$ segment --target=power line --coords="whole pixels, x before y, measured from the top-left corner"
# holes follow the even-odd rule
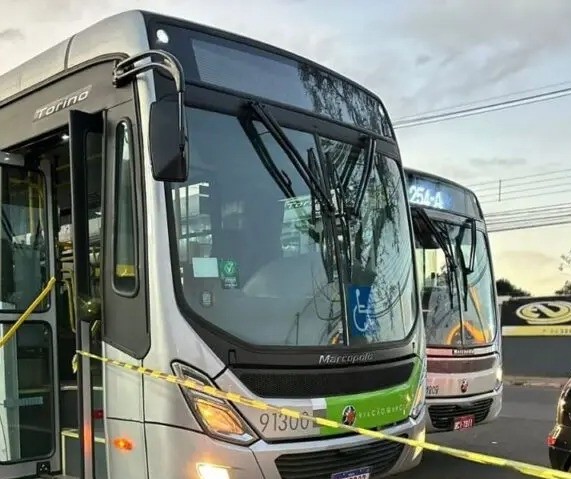
[[[561,203],[557,204],[545,206],[530,207],[487,213],[486,216],[487,219],[510,215],[514,215],[529,214],[539,212],[543,212],[557,210],[565,210],[569,208],[571,212],[571,203]]]
[[[522,182],[515,184],[510,183],[509,180],[498,180],[485,187],[472,188],[473,191],[477,192],[478,196],[486,195],[491,193],[504,192],[508,193],[513,192],[513,188],[521,189],[523,186],[523,189],[530,188],[535,185],[542,184],[551,184],[554,182],[568,182],[565,184],[569,184],[569,179],[560,175],[558,176],[539,180],[535,179]]]
[[[518,230],[525,229],[532,229],[551,226],[558,226],[562,225],[571,224],[571,217],[566,219],[552,220],[544,222],[534,222],[526,224],[514,224],[500,225],[502,224],[488,226],[488,232],[492,233],[497,232],[502,232]]]
[[[548,172],[535,175],[529,175],[499,180],[492,182],[481,183],[479,188],[470,187],[478,198],[481,204],[486,204],[497,203],[549,196],[562,194],[563,195],[571,192],[571,181],[568,173],[571,169],[565,169],[552,172]],[[521,181],[527,178],[533,178],[533,180]]]
[[[571,222],[571,203],[559,203],[561,204],[539,207],[534,207],[515,209],[492,213],[485,215],[489,232],[498,231],[504,231],[516,229],[530,228],[560,224],[566,224]]]
[[[557,174],[561,174],[566,172],[571,173],[571,168],[565,168],[567,169],[555,170],[550,172],[538,173],[521,176],[516,177],[512,177],[500,178],[496,180],[488,180],[483,182],[470,184],[465,185],[469,188],[473,189],[480,186],[483,186],[497,183],[501,181],[503,185],[504,184],[515,181],[523,179],[528,179],[533,178],[535,179],[539,177],[549,176]]]
[[[493,103],[477,107],[467,108],[445,113],[420,116],[406,120],[393,122],[394,129],[404,128],[443,121],[486,113],[492,111],[497,111],[551,100],[571,94],[571,87],[568,87],[560,89],[505,101]]]
[[[411,120],[416,118],[443,112],[450,112],[450,110],[462,109],[483,103],[503,99],[511,98],[517,95],[523,95],[528,93],[557,88],[558,89],[563,86],[570,86],[571,81],[565,81],[563,82],[559,82],[538,87],[521,90],[507,94],[498,95],[460,104],[452,105],[423,112],[404,116],[399,118],[393,119],[393,122],[400,123]]]
[[[571,172],[570,168],[555,171],[489,181],[473,184],[468,187],[482,186],[483,194],[476,193],[483,203],[519,200],[556,194],[569,193],[570,183],[545,185],[554,181],[566,180],[561,174]],[[488,231],[497,232],[569,224],[571,223],[571,204],[563,204],[491,213],[487,215]],[[481,114],[492,111],[497,111],[551,100],[571,94],[571,87],[567,87],[556,90],[495,103],[438,114],[434,111],[424,114],[400,119],[393,122],[395,129],[403,128]],[[497,200],[482,201],[482,197],[498,196]],[[546,191],[529,195],[529,191],[547,190]],[[517,182],[519,180],[531,178],[533,181]],[[497,181],[498,193],[489,190],[496,188]],[[557,174],[557,178],[544,178]],[[557,190],[563,186],[566,190]],[[526,186],[534,183],[532,187]]]
[[[487,218],[487,224],[494,225],[512,223],[518,223],[540,221],[558,219],[565,218],[571,216],[571,209],[564,210],[558,211],[557,210],[541,212],[537,212],[533,214],[507,215],[493,218]]]
[[[536,199],[542,197],[570,193],[569,185],[558,185],[556,186],[566,188],[562,190],[557,190],[549,189],[548,191],[538,192],[540,193],[528,194],[523,192],[511,192],[514,193],[520,193],[515,196],[506,197],[502,197],[494,199],[487,197],[482,200],[479,196],[481,204],[494,204],[511,201],[524,200],[532,198]]]
[[[555,195],[564,195],[569,193],[569,183],[564,184],[550,185],[548,186],[550,187],[540,186],[533,188],[529,188],[522,190],[512,191],[505,193],[488,193],[484,195],[479,195],[478,198],[481,204],[504,203],[510,201],[524,200],[530,198],[536,198]]]

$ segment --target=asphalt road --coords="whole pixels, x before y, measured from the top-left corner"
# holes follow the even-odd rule
[[[549,462],[546,441],[547,435],[553,425],[556,404],[560,390],[543,388],[510,386],[504,389],[504,400],[501,415],[496,421],[470,429],[455,432],[431,434],[427,436],[427,441],[448,446],[549,467]],[[472,463],[438,453],[425,452],[422,463],[417,468],[394,477],[405,479],[507,479],[531,477],[512,470]]]

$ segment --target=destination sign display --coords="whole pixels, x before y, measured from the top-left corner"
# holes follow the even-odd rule
[[[468,190],[460,188],[452,184],[435,179],[408,172],[406,175],[409,201],[412,205],[419,205],[431,208],[448,211],[472,217],[481,218],[481,215],[474,194]]]
[[[165,23],[157,24],[160,38],[152,38],[153,47],[165,50],[175,55],[182,64],[187,80],[203,82],[252,95],[317,113],[335,120],[364,128],[386,137],[393,137],[381,103],[377,99],[361,88],[315,65],[298,60],[274,51],[268,51],[242,41],[235,41]]]

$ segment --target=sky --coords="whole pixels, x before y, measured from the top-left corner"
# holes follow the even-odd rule
[[[0,74],[102,18],[129,9],[146,9],[222,28],[282,47],[321,63],[355,80],[381,97],[393,120],[489,99],[544,89],[555,84],[571,83],[571,64],[568,60],[571,47],[571,2],[566,0],[295,0],[251,0],[240,2],[233,0],[17,0],[1,0],[3,8],[0,18]],[[534,175],[569,168],[571,145],[571,96],[555,100],[482,115],[399,129],[397,133],[404,164],[448,177],[473,188],[480,197],[485,213],[570,202],[571,190],[566,187],[571,181],[562,175],[557,182],[559,194],[532,194]],[[503,277],[536,295],[552,295],[571,275],[559,272],[560,256],[571,249],[571,225],[565,225],[490,234],[496,279]],[[495,194],[499,180],[530,175],[528,196],[521,187],[507,200],[498,201]]]

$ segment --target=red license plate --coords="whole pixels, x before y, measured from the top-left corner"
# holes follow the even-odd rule
[[[473,415],[466,415],[468,416],[463,416],[455,418],[454,421],[454,430],[457,430],[469,428],[473,427],[475,422],[475,416]]]

